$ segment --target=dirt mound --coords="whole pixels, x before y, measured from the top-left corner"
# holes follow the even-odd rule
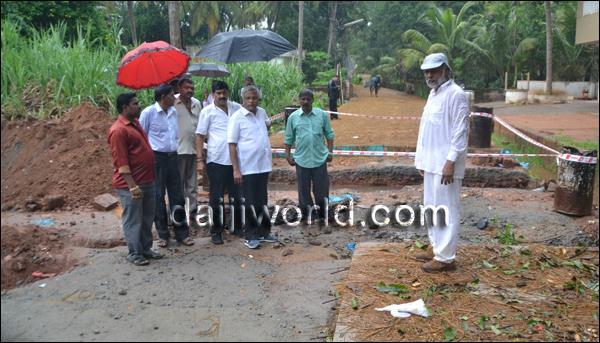
[[[30,119],[22,121],[5,123],[2,128],[1,148],[2,174],[2,192],[1,196],[2,210],[17,209],[39,210],[43,208],[52,209],[53,204],[75,208],[90,206],[94,196],[111,191],[111,156],[107,141],[107,133],[113,120],[105,111],[88,103],[84,103],[68,112],[61,119],[39,120]]]
[[[32,272],[40,272],[44,274],[57,274],[67,270],[74,266],[76,262],[65,253],[64,240],[61,236],[60,231],[55,229],[45,229],[32,226],[27,226],[19,228],[11,226],[1,226],[1,289],[7,289],[38,280],[40,279],[32,276]]]

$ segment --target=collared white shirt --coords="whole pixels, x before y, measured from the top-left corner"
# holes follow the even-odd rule
[[[415,158],[415,164],[416,168],[427,172],[441,175],[444,166],[447,160],[454,161],[454,178],[460,179],[464,178],[466,161],[469,121],[469,103],[465,92],[450,79],[436,90],[431,90],[421,119]]]
[[[198,125],[199,116],[202,109],[202,105],[200,101],[192,96],[191,101],[191,113],[182,101],[178,95],[176,98],[174,106],[177,112],[178,126],[179,131],[178,148],[177,150],[178,154],[196,154],[195,131]]]
[[[177,113],[175,107],[172,106],[168,108],[166,113],[162,108],[158,102],[149,106],[142,111],[139,120],[142,127],[147,134],[152,150],[162,152],[176,152],[178,147],[178,130]]]
[[[267,115],[265,110],[261,107],[257,107],[256,115],[243,107],[234,113],[229,122],[227,133],[227,143],[237,143],[237,151],[241,174],[244,175],[264,173],[272,171],[272,155],[268,132],[265,122]]]
[[[229,100],[227,103],[228,114],[213,103],[205,107],[201,112],[196,131],[195,133],[207,136],[208,140],[207,149],[207,164],[212,162],[223,165],[231,165],[231,163],[227,141],[227,133],[228,123],[235,112],[236,112],[242,107],[237,103]]]

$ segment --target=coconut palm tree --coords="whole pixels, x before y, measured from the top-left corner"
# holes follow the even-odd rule
[[[468,9],[475,5],[475,2],[466,2],[457,15],[450,8],[442,9],[433,5],[419,20],[432,28],[434,33],[431,40],[424,34],[414,29],[408,30],[403,34],[403,41],[410,47],[398,50],[398,54],[403,68],[408,70],[413,69],[421,62],[426,55],[437,52],[442,52],[446,54],[450,62],[451,62],[456,53],[457,55],[468,39],[471,30],[465,17]]]

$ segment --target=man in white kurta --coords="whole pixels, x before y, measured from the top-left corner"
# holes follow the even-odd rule
[[[437,272],[455,270],[455,259],[460,223],[460,191],[465,169],[468,136],[469,102],[464,92],[452,79],[452,71],[444,54],[436,53],[427,56],[421,66],[427,83],[431,90],[421,119],[415,161],[415,165],[424,178],[424,194],[423,205],[438,207],[443,205],[448,208],[448,222],[438,221],[436,225],[428,223],[428,234],[432,249],[416,255],[416,259],[426,262],[421,268],[426,272]]]

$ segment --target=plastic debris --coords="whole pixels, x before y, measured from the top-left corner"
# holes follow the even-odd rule
[[[348,200],[352,200],[357,201],[359,198],[359,196],[354,194],[349,193],[345,193],[339,196],[333,195],[329,196],[329,203],[331,204],[335,204]]]
[[[357,243],[355,242],[349,242],[351,243],[347,243],[346,246],[347,249],[353,252],[355,250],[356,246]]]
[[[42,218],[40,219],[34,219],[30,221],[30,223],[38,226],[46,228],[49,227],[56,225],[55,224],[54,220],[50,218]]]
[[[408,318],[413,314],[418,315],[424,317],[429,317],[429,312],[424,303],[422,299],[420,299],[409,303],[389,305],[385,307],[381,308],[376,308],[375,311],[389,311],[392,316],[398,318]]]

